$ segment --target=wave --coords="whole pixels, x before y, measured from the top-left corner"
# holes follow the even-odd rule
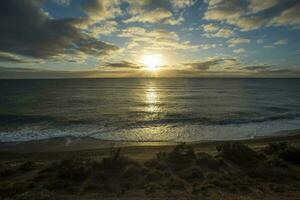
[[[173,126],[185,124],[208,125],[237,125],[253,123],[261,123],[269,121],[284,120],[288,120],[300,117],[300,113],[285,113],[275,114],[268,116],[260,116],[256,113],[232,113],[225,116],[214,116],[210,117],[202,116],[197,116],[190,113],[184,114],[175,113],[169,114],[165,114],[162,112],[154,113],[140,112],[136,114],[138,118],[130,120],[128,116],[115,118],[111,115],[111,119],[92,118],[74,119],[62,118],[50,116],[24,115],[10,115],[4,114],[0,115],[0,131],[4,128],[15,127],[36,124],[47,124],[47,126],[58,127],[66,127],[76,125],[95,125],[110,129],[124,129],[140,127],[146,127],[166,125],[173,125]],[[150,114],[154,116],[152,119],[147,118]]]
[[[238,125],[254,123],[261,123],[270,121],[283,120],[289,120],[294,119],[300,117],[300,113],[287,113],[283,114],[280,114],[271,116],[259,117],[251,117],[227,118],[217,119],[205,117],[194,117],[183,115],[176,115],[175,119],[173,114],[173,118],[169,118],[167,117],[162,119],[144,120],[135,122],[130,124],[130,127],[134,127],[155,126],[166,125],[187,124],[208,125]]]

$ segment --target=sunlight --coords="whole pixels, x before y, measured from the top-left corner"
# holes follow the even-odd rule
[[[151,87],[147,89],[146,94],[146,103],[148,104],[147,109],[148,112],[156,112],[158,108],[156,104],[157,104],[158,98],[157,93],[155,87]]]
[[[148,71],[155,71],[159,70],[159,68],[162,64],[162,60],[161,55],[153,54],[149,54],[142,57],[142,62],[145,66]]]

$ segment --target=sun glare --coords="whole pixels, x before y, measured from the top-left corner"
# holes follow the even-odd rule
[[[162,64],[161,55],[150,54],[148,55],[143,56],[142,61],[142,62],[145,66],[147,70],[151,71],[155,71],[159,70],[159,68]]]

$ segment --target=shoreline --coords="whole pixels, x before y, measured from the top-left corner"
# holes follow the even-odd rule
[[[124,148],[129,147],[163,147],[174,146],[182,142],[180,141],[136,141],[106,140],[98,139],[90,137],[74,137],[70,136],[68,137],[61,137],[38,140],[34,140],[21,142],[0,142],[0,152],[14,152],[16,153],[21,152],[25,153],[42,152],[49,152],[80,151],[102,149],[108,149],[114,147],[120,147]],[[285,140],[298,139],[300,140],[300,129],[295,129],[297,130],[280,131],[267,136],[258,136],[251,138],[224,140],[201,140],[199,141],[183,142],[194,146],[202,145],[200,146],[207,146],[232,141],[238,141],[249,144],[254,143],[260,143],[273,142]]]

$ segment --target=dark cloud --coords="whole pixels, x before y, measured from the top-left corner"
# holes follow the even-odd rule
[[[124,77],[128,76],[129,72],[120,70],[115,70],[107,71],[98,69],[82,71],[77,71],[55,70],[49,70],[41,69],[12,67],[14,68],[8,67],[1,67],[0,65],[0,79],[32,79],[36,78],[38,79],[42,79],[47,78],[45,79],[60,78],[81,78],[102,77],[109,77],[124,76]]]
[[[273,65],[257,65],[255,66],[249,66],[243,67],[243,69],[251,71],[269,71],[273,70],[275,70],[273,69],[277,67]]]
[[[122,61],[124,62],[107,63],[105,66],[105,67],[118,68],[125,68],[138,69],[144,67],[140,65],[138,65],[138,64],[126,61]]]
[[[42,0],[28,0],[24,1],[16,0],[10,0],[8,1],[0,1],[0,51],[18,55],[28,56],[34,58],[53,58],[60,55],[76,55],[77,53],[81,53],[98,56],[105,55],[119,48],[115,46],[101,41],[100,41],[95,38],[85,34],[78,28],[74,24],[80,22],[76,19],[51,19],[48,14],[41,9],[43,2]]]
[[[238,0],[205,0],[208,6],[208,8],[204,14],[203,18],[207,20],[211,20],[223,22],[238,27],[243,31],[248,31],[252,30],[257,29],[264,26],[284,26],[291,25],[289,26],[299,27],[299,1],[295,0],[267,0],[263,1],[257,0],[242,1]]]
[[[0,52],[0,62],[6,62],[21,63],[37,63],[42,61],[38,60],[34,60],[30,59],[32,60],[22,58],[13,54],[8,53],[4,52]]]
[[[259,74],[263,76],[268,75],[278,76],[283,76],[287,75],[293,77],[299,77],[300,73],[300,71],[295,69],[284,69],[279,67],[275,65],[256,65],[252,66],[246,66],[241,69],[244,70],[254,73]]]
[[[183,65],[192,67],[193,68],[199,70],[204,70],[202,71],[208,70],[212,67],[221,64],[226,61],[236,61],[236,59],[232,58],[214,58],[216,59],[212,59],[207,61],[201,61],[188,63],[184,63]]]

